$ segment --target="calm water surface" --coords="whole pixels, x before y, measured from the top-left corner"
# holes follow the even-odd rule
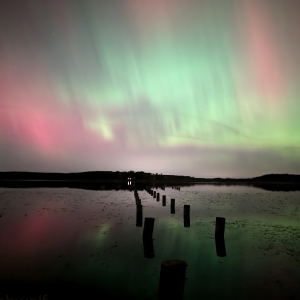
[[[22,297],[22,293],[46,293],[49,299],[59,299],[59,286],[63,285],[66,290],[78,287],[99,292],[98,299],[107,299],[107,295],[116,296],[120,299],[157,299],[157,295],[161,262],[170,259],[180,259],[187,262],[187,268],[184,295],[184,299],[288,299],[300,299],[300,192],[273,192],[247,187],[202,186],[182,187],[180,191],[174,189],[156,190],[167,197],[167,202],[165,207],[145,191],[139,191],[143,207],[143,218],[152,216],[155,220],[153,238],[154,258],[145,257],[142,236],[143,227],[137,227],[137,212],[133,192],[124,190],[116,191],[94,191],[62,188],[16,189],[0,189],[0,280],[1,284],[0,297],[18,292]],[[225,240],[226,257],[217,257],[214,232],[215,228],[215,220],[218,216],[226,218]],[[183,227],[183,207],[186,203],[191,206],[191,227]],[[176,214],[170,214],[170,198],[176,198]]]

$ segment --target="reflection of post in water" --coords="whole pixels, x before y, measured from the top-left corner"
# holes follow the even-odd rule
[[[190,227],[190,205],[184,205],[184,227]]]
[[[215,242],[217,255],[220,257],[225,257],[226,255],[226,251],[224,235],[225,229],[225,218],[221,217],[216,217],[215,237]]]
[[[162,198],[162,206],[166,206],[166,195],[163,195]]]
[[[171,214],[175,214],[175,199],[171,199]]]
[[[185,261],[179,260],[170,260],[168,261],[163,261],[161,264],[160,276],[159,289],[159,299],[164,300],[166,299],[179,300],[183,299],[185,280],[186,269],[187,265]]]
[[[220,236],[224,237],[225,227],[225,218],[221,217],[216,217],[215,234],[215,236],[221,237]]]
[[[136,208],[136,226],[138,227],[142,227],[143,225],[143,209],[142,205],[137,205]]]
[[[156,196],[157,201],[160,201],[160,193],[157,193]]]
[[[150,238],[152,239],[152,236],[154,227],[154,223],[155,219],[153,218],[145,218],[144,224],[143,235],[143,239],[149,239],[147,238],[151,239]]]
[[[221,257],[225,257],[226,255],[226,250],[225,241],[224,237],[219,237],[219,239],[216,235],[215,239],[215,243],[217,256]]]
[[[152,258],[154,257],[154,253],[153,238],[152,236],[154,227],[154,223],[155,219],[153,218],[145,218],[143,234],[143,238],[144,256],[146,258]]]
[[[155,256],[154,250],[153,239],[143,239],[144,255],[145,258],[154,258]]]

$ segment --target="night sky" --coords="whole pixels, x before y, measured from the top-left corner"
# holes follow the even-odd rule
[[[67,171],[106,170],[141,170],[149,172],[211,177],[216,176],[246,177],[270,173],[300,173],[300,0],[12,0],[0,0],[0,171]]]

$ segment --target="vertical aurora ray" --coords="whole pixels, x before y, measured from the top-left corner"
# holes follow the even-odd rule
[[[183,173],[199,176],[246,176],[269,172],[299,172],[299,123],[298,119],[299,71],[296,66],[299,60],[300,40],[295,37],[295,26],[299,25],[292,0],[279,5],[269,1],[235,1],[181,0],[72,1],[66,0],[42,1],[28,0],[21,3],[14,0],[2,2],[0,24],[0,153],[6,163],[1,167],[6,170],[27,168],[29,159],[32,170],[45,170],[51,165],[52,170],[121,169],[142,169],[148,171]]]

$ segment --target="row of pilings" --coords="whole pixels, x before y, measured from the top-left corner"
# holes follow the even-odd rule
[[[183,299],[186,276],[187,263],[184,261],[176,259],[161,261],[161,264],[159,286],[159,299],[170,299],[179,300]],[[153,258],[155,257],[153,241],[153,235],[155,218],[145,217],[143,222],[143,207],[137,190],[135,188],[134,193],[136,205],[136,227],[143,227],[143,238],[144,258]],[[225,240],[224,236],[225,232],[225,218],[221,217],[216,217],[215,228],[215,243],[217,256],[222,257],[226,256]],[[184,227],[190,227],[190,205],[184,205],[183,216],[183,221]],[[158,202],[160,201],[160,193],[147,187],[146,191]],[[175,214],[175,198],[170,198],[170,210],[171,214]],[[162,206],[165,207],[167,202],[166,195],[162,195]],[[180,191],[180,188],[176,189]]]
[[[184,209],[183,220],[184,227],[190,227],[190,205],[184,205]],[[161,201],[160,200],[160,193],[154,190],[150,189],[145,189],[152,197],[156,199],[157,202]],[[172,198],[170,200],[170,212],[171,214],[175,214],[175,200],[176,199]],[[166,195],[162,195],[162,206],[166,207],[167,199],[166,200]]]

